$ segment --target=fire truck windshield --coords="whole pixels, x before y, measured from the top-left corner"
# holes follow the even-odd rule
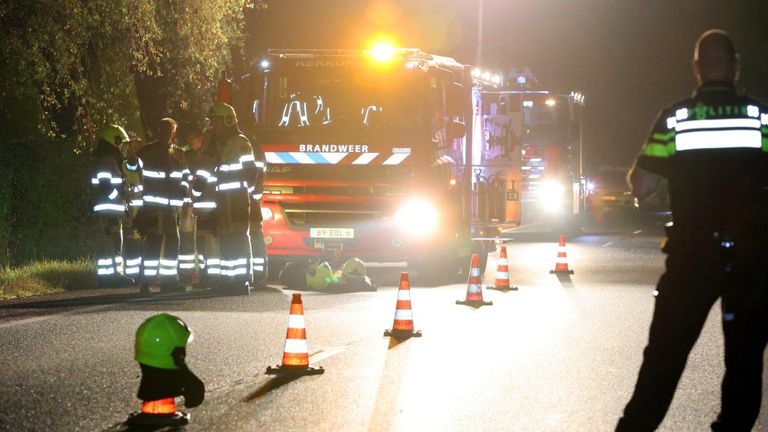
[[[429,125],[429,118],[425,116],[425,99],[421,96],[424,90],[418,79],[418,72],[408,70],[388,71],[369,70],[363,67],[349,68],[330,68],[290,69],[284,72],[274,70],[267,78],[267,89],[264,121],[261,127],[289,130],[303,129],[316,130],[376,130],[378,134],[384,130],[412,129]]]

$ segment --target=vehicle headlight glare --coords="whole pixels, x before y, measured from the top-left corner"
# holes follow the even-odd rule
[[[539,200],[542,206],[546,211],[555,212],[561,209],[564,201],[564,196],[565,188],[559,183],[551,181],[542,183],[539,188],[538,195]]]
[[[413,199],[406,202],[395,212],[394,219],[395,223],[402,229],[410,234],[419,235],[428,234],[436,230],[438,218],[438,211],[432,204],[425,200],[419,199]]]

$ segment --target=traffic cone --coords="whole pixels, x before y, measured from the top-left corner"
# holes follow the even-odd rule
[[[509,270],[506,247],[502,245],[501,248],[497,265],[497,271],[494,285],[487,286],[488,289],[492,289],[502,291],[518,290],[518,287],[510,285]]]
[[[288,326],[282,362],[282,365],[273,367],[267,367],[266,372],[268,374],[316,375],[324,373],[323,367],[315,367],[309,366],[309,362],[308,345],[306,339],[306,331],[301,293],[294,293],[292,299],[288,323]]]
[[[422,337],[421,330],[414,330],[411,300],[410,293],[409,277],[407,272],[402,272],[398,292],[394,321],[392,330],[384,330],[384,336],[390,336],[399,339],[403,339],[411,337]]]
[[[465,301],[456,300],[456,304],[472,306],[476,308],[485,305],[493,305],[492,301],[488,302],[483,301],[482,288],[482,280],[479,268],[479,254],[472,254],[471,259],[471,265],[468,282],[466,297]]]
[[[141,408],[141,412],[130,414],[126,422],[127,425],[140,427],[147,426],[179,426],[188,425],[191,416],[187,413],[177,411],[176,406],[175,399],[172,397],[151,401],[144,401]]]
[[[572,274],[575,272],[569,269],[567,260],[566,247],[566,241],[564,235],[560,235],[559,240],[558,252],[557,257],[555,268],[548,273],[553,274]]]

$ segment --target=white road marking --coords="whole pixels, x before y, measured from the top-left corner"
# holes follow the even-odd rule
[[[637,230],[632,233],[634,235],[640,234],[643,231],[641,230]]]
[[[602,247],[607,247],[613,244],[614,242],[615,241],[610,241],[602,245]]]
[[[314,362],[318,362],[331,357],[335,355],[339,354],[346,350],[346,346],[339,346],[327,348],[318,352],[314,354],[309,357],[310,361]]]

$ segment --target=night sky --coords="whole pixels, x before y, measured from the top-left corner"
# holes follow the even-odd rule
[[[660,109],[689,94],[696,85],[691,69],[692,48],[697,37],[708,28],[722,28],[732,35],[742,56],[742,86],[749,93],[764,99],[768,96],[768,0],[732,1],[718,0],[484,0],[483,40],[483,67],[507,70],[512,66],[529,66],[542,85],[556,92],[581,91],[587,95],[585,147],[588,167],[629,165],[639,149],[652,122]],[[402,45],[453,57],[464,63],[474,64],[477,41],[477,15],[479,0],[364,1],[338,0],[268,0],[269,7],[256,15],[253,22],[256,31],[248,38],[247,51],[253,56],[267,48],[361,48],[374,34],[389,34]]]

